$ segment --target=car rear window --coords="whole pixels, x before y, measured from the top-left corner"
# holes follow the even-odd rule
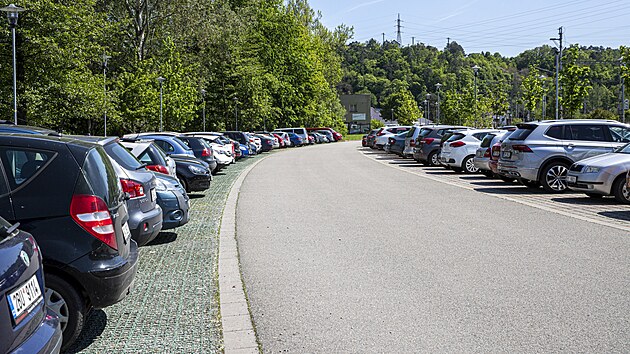
[[[180,145],[184,150],[191,150],[191,149],[185,142],[180,139],[176,137],[173,137],[173,141]]]
[[[429,135],[433,130],[434,129],[426,128],[422,128],[419,134],[419,137],[425,137]]]
[[[483,139],[481,142],[480,147],[490,147],[492,141],[496,135],[497,134],[487,134]]]
[[[510,135],[509,139],[512,140],[524,140],[533,132],[534,128],[531,128],[528,127],[524,128],[520,128],[516,130]]]
[[[459,133],[455,133],[449,137],[446,141],[449,142],[460,140],[464,138],[465,136],[465,134]]]
[[[105,151],[119,164],[124,168],[128,170],[136,170],[142,168],[142,165],[134,155],[125,148],[119,143],[115,142],[116,143],[111,143],[104,146]]]
[[[75,194],[82,194],[95,195],[103,199],[110,209],[119,206],[121,193],[120,186],[116,173],[105,151],[100,146],[90,150],[86,157],[82,167],[82,177],[76,187]]]

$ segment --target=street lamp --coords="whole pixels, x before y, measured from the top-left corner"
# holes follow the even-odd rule
[[[428,122],[429,118],[427,107],[428,100],[426,98],[423,102],[424,104],[425,118]]]
[[[620,76],[621,94],[620,92],[621,98],[620,102],[621,101],[620,105],[621,111],[621,119],[622,123],[625,123],[625,112],[626,108],[625,89],[625,81],[623,73],[625,65],[623,61],[623,57],[622,57],[618,59],[620,63]]]
[[[163,84],[165,80],[166,82],[166,78],[160,76],[160,77],[157,78],[157,80],[160,86],[160,122],[159,131],[162,132],[163,130]]]
[[[477,107],[477,78],[480,67],[476,65],[475,64],[472,68],[474,72],[474,90],[475,110],[475,127],[477,127],[478,116]]]
[[[13,4],[9,4],[11,5],[1,8],[0,7],[0,11],[6,12],[9,23],[12,33],[12,44],[13,66],[13,86],[14,120],[14,124],[17,125],[17,100],[16,77],[16,29],[19,13],[25,11],[25,9]]]
[[[391,108],[392,116],[392,121],[394,121],[395,120],[394,109],[395,108]]]
[[[111,56],[104,54],[102,54],[103,64],[103,81],[104,95],[103,102],[104,124],[104,135],[106,138],[107,134],[107,97],[106,76],[106,72],[108,61],[111,57]]]
[[[426,95],[426,101],[425,101],[427,105],[426,107],[427,111],[427,120],[430,120],[430,103],[431,95],[432,94],[428,93]]]
[[[440,83],[438,83],[434,86],[436,86],[437,101],[436,114],[436,123],[439,124],[440,116],[440,90],[443,85]]]
[[[238,106],[239,100],[238,102],[238,97],[234,96],[233,99],[235,106],[235,130],[239,131],[238,130]]]
[[[205,99],[206,91],[205,89],[201,89],[200,91],[202,98],[203,103],[202,108],[202,113],[203,129],[204,133],[206,130],[206,114],[205,116],[206,103]]]
[[[545,84],[546,76],[541,74],[539,77],[542,81],[542,120],[545,120],[546,112],[546,99]]]

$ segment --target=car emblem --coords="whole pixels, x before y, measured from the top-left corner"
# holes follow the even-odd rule
[[[21,251],[20,256],[23,261],[28,268],[30,264],[30,259],[28,255],[25,251]]]

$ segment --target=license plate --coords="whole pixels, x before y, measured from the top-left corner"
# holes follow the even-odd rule
[[[503,151],[502,153],[502,157],[505,158],[511,158],[512,152],[510,151]]]
[[[577,181],[577,177],[575,176],[567,176],[566,179],[567,182],[570,183],[576,183]]]
[[[500,155],[500,151],[496,150],[492,152],[492,156],[497,157],[501,156]]]
[[[37,277],[34,275],[18,289],[7,296],[12,315],[16,325],[28,315],[28,314],[43,298],[40,286]]]
[[[127,222],[126,222],[122,225],[122,229],[125,242],[128,242],[131,237],[131,233]]]
[[[157,200],[157,193],[155,188],[152,188],[150,192],[151,196],[151,200],[152,202]]]

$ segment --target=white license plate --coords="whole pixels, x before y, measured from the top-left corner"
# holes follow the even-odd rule
[[[505,158],[511,158],[512,152],[510,151],[503,151],[502,153],[502,157]]]
[[[40,286],[36,274],[18,289],[7,296],[12,315],[16,324],[17,324],[28,315],[28,314],[43,298]]]
[[[577,181],[577,177],[575,176],[567,176],[566,179],[567,182],[570,183],[576,183]]]
[[[157,193],[155,188],[152,188],[150,192],[151,196],[151,200],[152,202],[157,200]]]
[[[122,226],[122,228],[124,239],[127,243],[131,237],[131,233],[127,222],[125,222]]]

